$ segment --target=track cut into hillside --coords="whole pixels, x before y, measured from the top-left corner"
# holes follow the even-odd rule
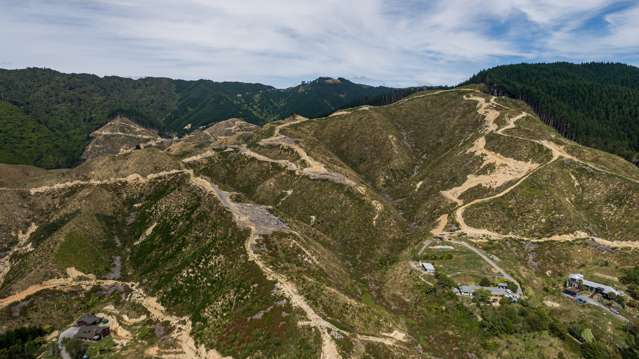
[[[483,162],[480,169],[490,165],[494,165],[495,170],[487,174],[477,175],[472,174],[468,175],[466,181],[459,186],[441,192],[444,197],[454,202],[458,205],[462,205],[463,201],[460,198],[465,192],[474,187],[481,186],[495,189],[513,180],[520,178],[538,168],[540,164],[519,161],[489,150],[486,147],[486,135],[493,133],[506,136],[499,131],[496,121],[502,113],[492,108],[495,104],[495,100],[494,96],[488,103],[483,97],[477,96],[464,96],[464,100],[478,101],[478,107],[477,112],[484,117],[485,121],[484,129],[481,135],[466,152],[482,158]],[[522,117],[526,116],[526,114],[522,114],[511,121],[514,128],[514,121]]]
[[[171,335],[176,341],[181,352],[174,352],[164,355],[157,349],[157,356],[162,358],[185,359],[228,359],[215,350],[206,348],[202,345],[198,346],[191,334],[192,326],[190,318],[177,316],[169,314],[156,298],[148,295],[140,287],[138,283],[106,279],[98,279],[93,275],[83,273],[73,268],[67,268],[67,277],[51,279],[41,283],[33,285],[8,297],[0,299],[0,309],[21,301],[44,290],[70,291],[79,288],[85,290],[98,286],[107,286],[124,285],[132,290],[131,300],[143,306],[149,313],[152,319],[159,322],[168,322],[174,329]]]
[[[4,283],[4,279],[11,269],[12,267],[12,258],[16,255],[23,254],[29,252],[33,249],[32,245],[29,241],[30,237],[36,231],[38,227],[35,223],[31,223],[28,229],[24,232],[20,231],[17,233],[18,243],[13,247],[0,259],[0,287]]]
[[[250,230],[250,234],[245,243],[245,248],[250,260],[255,262],[269,280],[276,282],[279,289],[291,302],[291,304],[304,312],[308,320],[299,325],[308,325],[318,330],[322,340],[322,359],[341,358],[331,333],[339,334],[351,337],[355,340],[381,343],[390,346],[397,346],[406,340],[406,334],[398,330],[376,336],[351,333],[337,327],[320,316],[307,302],[297,289],[296,285],[284,275],[275,271],[266,264],[254,250],[258,239],[265,235],[269,235],[275,232],[285,232],[300,236],[297,232],[291,230],[283,221],[271,214],[266,206],[248,203],[239,203],[232,200],[232,193],[222,190],[206,178],[196,176],[191,169],[164,171],[151,174],[144,177],[137,174],[101,180],[80,180],[63,182],[27,189],[11,189],[28,191],[31,195],[35,194],[61,190],[79,186],[95,186],[113,184],[137,184],[174,175],[188,175],[192,185],[214,196],[232,214],[235,221],[239,226]],[[191,322],[189,318],[171,316],[159,303],[156,298],[146,295],[137,283],[105,279],[97,279],[92,275],[81,273],[74,269],[68,269],[68,277],[52,279],[33,286],[0,300],[0,309],[47,289],[67,291],[78,288],[87,290],[95,286],[125,285],[136,292],[135,300],[144,306],[154,319],[161,321],[168,321],[176,328],[174,336],[184,354],[176,355],[172,354],[166,357],[190,359],[217,359],[222,357],[216,350],[208,350],[203,346],[197,346],[191,335]],[[152,231],[153,225],[147,231]],[[302,250],[308,254],[307,249]]]
[[[239,226],[247,229],[251,232],[245,243],[245,248],[250,260],[257,264],[268,280],[274,281],[281,292],[293,305],[303,311],[308,321],[298,323],[302,325],[308,325],[318,330],[322,341],[321,358],[326,359],[342,358],[331,333],[352,336],[357,340],[381,343],[390,346],[396,346],[400,343],[406,341],[406,335],[398,330],[388,333],[383,333],[381,337],[350,333],[337,327],[320,316],[308,303],[303,295],[299,293],[297,286],[284,275],[270,268],[255,250],[258,240],[265,235],[270,235],[276,232],[285,232],[300,236],[300,234],[290,229],[283,221],[271,214],[266,206],[247,203],[240,203],[233,201],[231,193],[222,190],[216,185],[206,178],[193,175],[190,180],[195,186],[216,197],[223,206],[232,214],[235,221]]]
[[[294,120],[285,122],[276,127],[272,136],[260,141],[258,145],[265,146],[279,146],[284,148],[288,148],[294,151],[306,165],[303,169],[295,168],[298,172],[312,179],[323,179],[355,188],[359,188],[355,182],[344,175],[338,172],[328,170],[324,164],[316,160],[308,154],[304,148],[297,143],[295,139],[281,134],[281,130],[287,127],[308,121],[308,119],[300,116],[295,116]]]
[[[464,99],[478,102],[477,112],[484,117],[486,122],[483,136],[479,138],[467,152],[484,157],[484,162],[481,167],[491,163],[497,168],[489,174],[478,176],[471,174],[462,185],[441,192],[442,196],[458,205],[453,214],[460,229],[453,232],[444,232],[439,229],[447,226],[447,218],[441,216],[433,233],[449,235],[461,233],[475,238],[482,237],[488,237],[498,239],[511,238],[529,241],[540,242],[556,240],[565,241],[570,241],[582,239],[589,239],[606,246],[620,248],[639,248],[639,243],[632,243],[611,241],[596,237],[589,236],[582,232],[567,234],[559,234],[544,238],[533,238],[509,234],[502,234],[486,229],[472,227],[465,222],[464,213],[466,209],[477,204],[487,202],[504,196],[516,188],[533,174],[561,158],[575,162],[595,170],[620,177],[639,184],[637,180],[616,174],[590,163],[581,160],[566,152],[562,146],[549,140],[536,140],[508,134],[504,131],[517,127],[515,122],[531,114],[523,112],[516,116],[507,119],[507,124],[500,129],[495,122],[502,112],[492,107],[500,106],[506,109],[511,109],[506,106],[497,103],[495,97],[491,95],[489,101],[479,96],[465,96]],[[539,144],[551,152],[552,158],[544,164],[525,163],[504,156],[485,149],[485,136],[490,133],[535,143]],[[512,181],[517,181],[512,185],[494,195],[476,199],[465,204],[459,197],[467,190],[479,185],[495,188]]]
[[[180,174],[187,174],[188,170],[178,169],[173,170],[163,171],[143,176],[135,173],[125,177],[116,177],[98,180],[99,179],[77,180],[54,183],[52,184],[29,188],[0,188],[3,191],[25,191],[32,195],[61,190],[68,189],[80,186],[94,186],[114,184],[141,184],[149,182],[153,180]]]

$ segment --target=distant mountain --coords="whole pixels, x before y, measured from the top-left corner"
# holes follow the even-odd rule
[[[504,95],[523,100],[533,108],[547,124],[551,125],[565,136],[583,144],[617,154],[639,165],[639,68],[628,65],[615,63],[588,63],[582,64],[560,63],[550,64],[522,64],[501,66],[483,71],[472,77],[467,83],[484,83],[493,94]]]
[[[216,82],[207,80],[189,81],[160,78],[145,78],[137,80],[111,76],[103,77],[87,74],[66,74],[48,69],[31,68],[22,70],[0,70],[0,122],[10,125],[0,129],[0,160],[5,163],[30,164],[46,168],[69,167],[78,163],[92,132],[118,115],[123,115],[146,127],[153,128],[166,135],[181,134],[193,129],[233,117],[239,117],[255,124],[261,124],[296,113],[310,117],[325,116],[342,107],[371,100],[378,101],[382,98],[396,98],[413,93],[421,88],[398,90],[386,87],[375,87],[353,83],[345,79],[320,78],[286,89],[277,89],[268,85],[233,82]]]

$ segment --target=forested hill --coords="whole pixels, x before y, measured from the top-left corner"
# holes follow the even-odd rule
[[[260,124],[296,113],[310,117],[322,116],[349,105],[386,96],[406,95],[418,90],[399,91],[386,87],[375,87],[353,83],[345,79],[320,78],[286,89],[277,89],[268,85],[234,82],[217,82],[206,80],[190,81],[155,78],[132,79],[112,76],[103,77],[87,74],[66,74],[47,69],[30,68],[22,70],[0,70],[0,163],[29,164],[46,168],[69,167],[77,164],[91,133],[116,115],[122,114],[144,126],[156,129],[165,134],[182,134],[186,126],[193,129],[233,117],[240,117],[252,123]]]
[[[580,143],[617,154],[639,165],[639,68],[623,64],[601,63],[572,64],[568,63],[553,63],[551,64],[522,64],[501,66],[483,71],[472,77],[467,83],[482,83],[488,86],[493,94],[504,95],[524,100],[537,112],[544,121],[559,130],[563,135]]]

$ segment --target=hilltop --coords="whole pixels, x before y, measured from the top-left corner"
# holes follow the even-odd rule
[[[208,80],[187,81],[164,78],[150,78],[134,79],[112,76],[100,77],[88,74],[65,74],[49,69],[30,68],[21,70],[0,70],[0,122],[6,125],[0,130],[0,158],[4,163],[25,164],[48,168],[73,167],[80,162],[85,146],[91,141],[90,134],[118,115],[124,116],[138,124],[158,131],[165,136],[181,135],[191,130],[233,117],[241,117],[252,123],[261,124],[294,114],[316,117],[325,115],[350,104],[368,101],[378,101],[385,96],[405,96],[420,89],[405,89],[401,91],[386,87],[375,87],[353,83],[345,79],[321,78],[285,89],[277,89],[268,85],[234,82],[216,82]]]
[[[95,132],[84,163],[71,169],[50,171],[28,166],[0,165],[0,244],[4,249],[0,282],[0,332],[34,324],[62,331],[84,312],[100,312],[109,317],[114,335],[89,349],[120,357],[218,358],[222,357],[395,358],[524,358],[540,352],[547,357],[577,358],[595,352],[619,358],[636,344],[637,292],[630,275],[638,263],[639,169],[618,156],[580,145],[566,138],[545,123],[523,102],[482,92],[479,85],[454,89],[420,92],[388,105],[345,108],[315,120],[295,115],[260,126],[234,117],[166,141],[154,141],[155,132],[132,124],[122,115]],[[620,314],[595,306],[580,306],[561,294],[568,274],[580,271],[626,291],[624,306],[606,302]],[[500,282],[522,295],[522,301],[494,306],[454,295],[453,289],[463,284],[492,285]],[[417,263],[432,261],[438,274],[424,274]]]

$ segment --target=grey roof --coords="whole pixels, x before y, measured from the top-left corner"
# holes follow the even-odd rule
[[[103,327],[91,325],[90,326],[86,326],[80,327],[78,331],[75,335],[74,337],[78,338],[91,339],[98,335],[102,336],[108,334],[109,328],[107,327]]]
[[[425,269],[431,271],[435,271],[435,269],[432,263],[426,262],[421,262],[421,266]]]
[[[584,279],[582,282],[584,286],[585,285],[591,288],[599,289],[603,291],[603,293],[607,293],[606,294],[610,293],[621,294],[621,292],[613,287],[602,284]]]
[[[491,295],[496,296],[509,296],[516,297],[516,294],[509,290],[505,288],[491,287],[485,287],[474,285],[460,285],[456,291],[458,293],[465,293],[472,294],[476,291],[481,289],[489,291]]]
[[[601,290],[604,294],[614,293],[617,295],[623,295],[623,292],[613,287],[596,282],[585,279],[582,274],[575,273],[569,275],[569,279],[577,281],[581,281],[582,284],[588,287]]]
[[[93,314],[85,314],[78,319],[78,322],[83,322],[91,324],[98,323],[101,319]]]

